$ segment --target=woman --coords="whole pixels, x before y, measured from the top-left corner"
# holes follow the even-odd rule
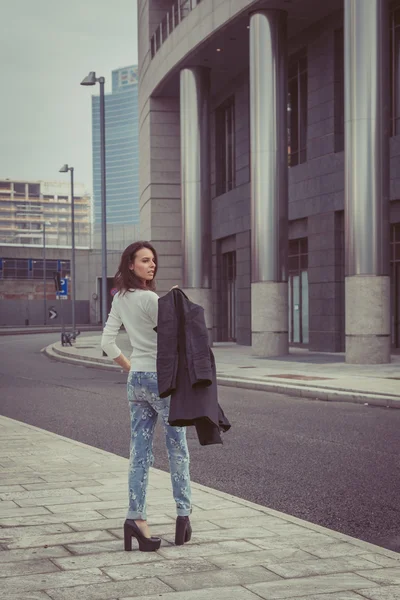
[[[158,415],[163,419],[169,460],[173,492],[177,508],[175,543],[179,545],[190,540],[191,532],[189,517],[191,510],[191,494],[189,468],[189,455],[186,438],[186,430],[182,427],[173,427],[168,424],[170,398],[159,399],[156,368],[157,344],[157,335],[154,329],[157,325],[158,307],[158,297],[154,290],[157,270],[157,253],[149,242],[135,242],[126,248],[122,255],[115,280],[118,291],[114,297],[110,313],[103,332],[101,346],[108,356],[128,372],[127,390],[131,420],[131,433],[129,475],[129,507],[124,527],[125,550],[132,550],[132,537],[137,538],[140,551],[156,551],[160,546],[161,542],[160,538],[151,537],[146,514],[146,497],[149,469],[154,461],[152,450],[153,435]],[[122,323],[126,329],[133,350],[130,359],[124,356],[116,344],[116,338]]]

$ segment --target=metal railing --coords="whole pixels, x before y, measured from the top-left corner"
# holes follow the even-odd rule
[[[172,5],[161,22],[156,29],[150,40],[151,56],[153,58],[162,45],[172,32],[191,11],[199,4],[201,0],[180,0]]]

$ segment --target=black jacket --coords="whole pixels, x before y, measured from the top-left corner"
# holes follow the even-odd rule
[[[214,356],[209,346],[208,332],[206,327],[203,308],[189,300],[182,290],[174,289],[159,299],[157,332],[158,336],[157,367],[158,388],[160,397],[171,397],[169,424],[175,426],[189,426],[194,425],[201,445],[222,443],[220,431],[227,431],[231,426],[218,403],[216,369]]]

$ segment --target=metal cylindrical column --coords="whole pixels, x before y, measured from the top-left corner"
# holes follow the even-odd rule
[[[44,325],[48,324],[47,323],[47,297],[46,299],[47,293],[47,285],[46,262],[46,223],[44,220],[43,225],[43,282],[44,304]]]
[[[259,355],[272,356],[288,353],[287,247],[288,243],[288,170],[287,147],[287,14],[283,11],[273,9],[254,12],[250,18],[250,116],[251,138],[251,218],[252,240],[251,245],[252,265],[252,345],[255,353]]]
[[[209,116],[210,112],[210,71],[203,67],[184,68],[180,74],[180,113],[181,135],[181,184],[182,206],[182,286],[189,294],[193,301],[203,306],[210,341],[212,345],[212,299],[211,282],[212,278],[211,217],[210,152]]]
[[[345,214],[346,282],[346,361],[354,363],[381,363],[390,361],[390,302],[389,253],[389,121],[390,98],[388,77],[389,61],[387,37],[389,29],[388,20],[388,0],[346,0],[345,5]]]
[[[71,270],[72,290],[72,332],[75,333],[76,327],[76,314],[75,310],[76,296],[76,278],[75,255],[75,224],[74,201],[74,168],[70,167],[71,198],[71,224],[72,258]]]
[[[251,132],[251,189],[252,265],[252,282],[267,281],[279,282],[287,280],[286,258],[287,254],[288,183],[287,132],[287,70],[286,13],[278,10],[255,12],[250,19],[250,110]]]
[[[183,263],[182,281],[184,288],[211,288],[211,225],[210,180],[209,93],[210,86],[209,79],[209,70],[201,67],[182,69],[180,76],[180,109],[181,131],[181,175],[182,197],[182,241]]]
[[[99,77],[100,89],[100,138],[101,170],[101,241],[102,271],[101,296],[102,300],[102,324],[104,328],[108,314],[107,297],[107,234],[106,225],[107,221],[106,204],[106,151],[105,128],[105,108],[104,85],[105,81],[104,77]]]

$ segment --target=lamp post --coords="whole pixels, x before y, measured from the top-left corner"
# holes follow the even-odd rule
[[[51,223],[47,221],[43,221],[43,276],[43,280],[44,302],[44,325],[48,324],[47,323],[47,308],[46,279],[46,225],[51,225]]]
[[[105,147],[105,114],[104,89],[105,77],[96,78],[96,72],[91,72],[86,76],[80,84],[84,86],[93,86],[98,82],[100,85],[100,144],[101,166],[101,207],[102,205],[101,220],[102,258],[102,284],[101,288],[102,308],[102,323],[104,328],[107,318],[107,247],[106,224],[106,170]]]
[[[68,164],[64,164],[58,172],[65,173],[70,172],[71,190],[71,221],[72,255],[72,267],[71,271],[72,287],[72,333],[75,334],[76,326],[76,316],[75,307],[76,295],[76,291],[75,248],[75,228],[74,205],[74,167],[69,167]]]

